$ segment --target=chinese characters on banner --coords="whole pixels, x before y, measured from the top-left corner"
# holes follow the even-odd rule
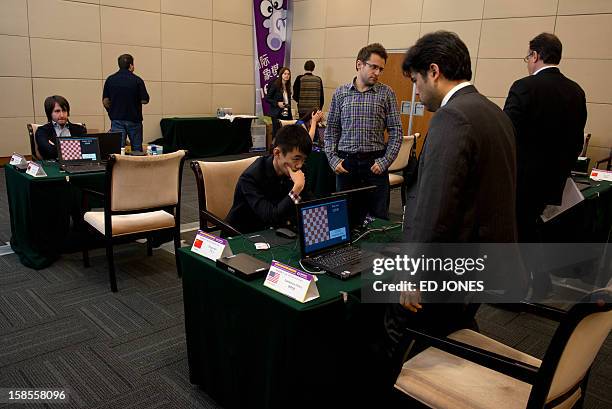
[[[290,54],[290,40],[292,24],[291,14],[292,14],[291,0],[254,0],[254,39],[256,99],[256,115],[267,115],[269,111],[269,106],[265,99],[268,85],[278,77],[278,72],[282,66],[289,66]]]

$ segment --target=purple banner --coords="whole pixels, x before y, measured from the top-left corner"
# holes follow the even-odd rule
[[[256,101],[256,115],[267,115],[269,111],[269,106],[265,99],[268,85],[277,78],[280,68],[290,64],[290,40],[292,28],[292,0],[254,0],[254,34]]]

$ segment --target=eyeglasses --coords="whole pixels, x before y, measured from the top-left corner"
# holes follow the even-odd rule
[[[528,55],[523,58],[524,62],[527,63],[528,63],[529,59],[534,53],[534,51],[530,51]]]
[[[372,64],[368,62],[364,62],[371,70],[375,71],[378,70],[381,75],[384,70],[384,67],[381,67],[375,64]]]

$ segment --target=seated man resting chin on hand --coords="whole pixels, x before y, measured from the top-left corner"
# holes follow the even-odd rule
[[[228,223],[242,233],[247,233],[261,230],[273,226],[285,226],[295,220],[296,213],[295,205],[301,201],[304,194],[305,176],[301,169],[308,155],[312,149],[312,141],[307,131],[301,125],[289,125],[281,128],[275,137],[273,150],[271,154],[259,158],[245,170],[238,180],[235,191],[233,205],[226,219]]]

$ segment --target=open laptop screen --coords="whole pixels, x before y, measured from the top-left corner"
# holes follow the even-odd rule
[[[350,233],[348,215],[347,197],[331,197],[331,198],[315,201],[310,204],[305,202],[298,210],[301,233],[302,246],[304,255],[308,255],[314,252],[350,242]]]
[[[90,161],[94,162],[99,160],[98,153],[99,151],[97,138],[93,137],[71,137],[69,138],[59,138],[60,150],[60,161],[64,162],[79,161]]]

